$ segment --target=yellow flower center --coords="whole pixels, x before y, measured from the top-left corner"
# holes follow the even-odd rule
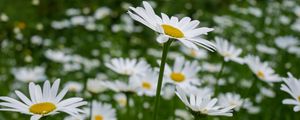
[[[184,36],[183,32],[177,28],[169,25],[163,24],[161,25],[163,29],[165,34],[175,38],[183,38]]]
[[[229,57],[233,55],[227,52],[226,51],[223,55],[225,57]]]
[[[149,82],[145,82],[145,80],[142,84],[142,87],[149,90],[149,88],[150,90],[152,86],[151,85]]]
[[[96,115],[94,118],[94,120],[104,120],[103,116],[101,115]]]
[[[171,78],[171,79],[177,82],[182,82],[186,79],[185,78],[184,74],[180,73],[173,72],[173,74],[172,72],[170,76]]]
[[[300,101],[300,96],[298,96],[298,101]]]
[[[56,108],[56,107],[53,103],[47,102],[41,102],[43,103],[39,103],[32,105],[29,109],[29,110],[31,113],[38,114],[42,115],[47,114],[55,110]]]
[[[119,99],[118,101],[121,106],[126,106],[127,102],[128,101],[124,98],[125,99]]]
[[[190,56],[196,57],[197,55],[197,51],[193,49],[192,49],[190,54],[192,55]]]
[[[257,72],[257,76],[260,78],[265,78],[265,77],[264,73],[260,70]]]

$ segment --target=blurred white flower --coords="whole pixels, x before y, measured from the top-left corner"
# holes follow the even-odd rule
[[[134,79],[130,79],[128,83],[123,81],[118,80],[112,81],[107,81],[105,84],[106,87],[112,90],[114,90],[112,91],[119,93],[117,92],[130,93],[136,93],[139,87],[137,86],[133,80]]]
[[[125,107],[127,103],[127,98],[125,94],[123,93],[118,93],[116,94],[115,94],[113,98],[114,98],[115,101],[117,101],[118,105],[122,107]]]
[[[86,18],[83,16],[75,16],[70,19],[72,25],[76,26],[77,25],[84,25],[86,22]]]
[[[176,108],[175,113],[176,117],[182,118],[177,120],[182,120],[182,119],[185,120],[192,120],[193,118],[192,117],[187,110],[177,109]],[[174,119],[176,120],[178,119]]]
[[[238,56],[242,53],[242,49],[238,48],[237,48],[233,45],[231,44],[226,40],[222,38],[218,37],[215,38],[216,50],[220,55],[224,57],[224,61],[226,61],[226,62],[230,60],[236,62],[240,64],[243,64],[244,63],[243,59]]]
[[[200,84],[199,80],[197,76],[198,71],[199,73],[200,68],[197,62],[198,61],[184,61],[186,60],[182,57],[177,57],[175,60],[173,67],[172,69],[169,65],[166,65],[165,71],[164,73],[166,80],[166,82],[172,83],[178,85],[187,85],[194,84],[198,85]]]
[[[112,107],[110,104],[103,103],[95,101],[93,101],[92,104],[92,113],[90,113],[92,117],[91,120],[117,120],[116,115],[116,110],[113,108]]]
[[[246,63],[253,73],[260,79],[266,82],[280,82],[281,80],[280,76],[276,74],[274,70],[270,67],[269,68],[269,64],[266,62],[261,62],[259,57],[257,56],[249,55],[244,58]]]
[[[243,103],[242,108],[246,109],[248,112],[248,113],[252,114],[256,114],[260,112],[260,107],[254,106],[252,102],[251,103],[250,99],[246,98],[248,99],[245,99]]]
[[[14,68],[12,71],[13,74],[16,79],[23,82],[37,82],[46,80],[45,69],[44,67],[39,66],[37,67],[32,68],[26,67]]]
[[[44,53],[47,58],[53,61],[63,63],[67,62],[71,60],[70,56],[68,56],[65,52],[56,50],[48,50]]]
[[[202,49],[198,49],[198,50],[190,48],[185,47],[181,47],[181,51],[183,51],[183,53],[191,57],[198,59],[205,59],[209,56],[208,55],[207,51],[206,51]]]
[[[273,98],[276,96],[275,92],[271,89],[265,87],[261,87],[260,89],[260,93],[265,96]]]
[[[35,5],[36,6],[40,4],[40,0],[32,0],[32,5]]]
[[[94,15],[95,19],[99,20],[102,19],[107,16],[111,14],[111,10],[109,8],[105,7],[100,7],[102,8],[98,8],[95,12]]]
[[[144,75],[135,75],[131,77],[130,78],[137,87],[138,85],[138,89],[137,92],[139,95],[154,96],[155,96],[156,92],[157,81],[158,77],[158,73],[156,71],[152,70],[148,70]]]
[[[63,98],[66,94],[68,90],[69,89],[65,88],[60,92],[58,94],[59,85],[61,80],[57,80],[53,83],[52,88],[49,81],[44,82],[43,89],[38,85],[35,84],[31,82],[29,85],[29,90],[30,98],[26,97],[22,92],[16,91],[15,92],[20,100],[21,98],[21,102],[9,97],[0,97],[0,101],[1,100],[5,102],[1,102],[1,106],[5,107],[4,108],[0,108],[0,111],[5,111],[18,112],[30,115],[32,115],[31,120],[38,120],[44,116],[53,115],[58,113],[63,112],[67,113],[75,117],[79,117],[76,115],[81,115],[79,114],[84,112],[82,110],[78,108],[87,104],[82,98],[76,97],[70,98],[63,100]]]
[[[106,83],[105,83],[106,81],[105,80],[95,79],[88,79],[86,88],[89,92],[91,92],[95,94],[98,94],[107,90],[108,89]]]
[[[83,84],[78,82],[72,81],[68,81],[70,82],[65,83],[65,87],[68,88],[69,91],[72,92],[81,92],[82,91],[84,86],[83,85]]]
[[[0,21],[6,22],[10,19],[9,18],[5,13],[1,13],[0,16]]]
[[[300,44],[299,40],[295,37],[291,36],[281,36],[283,37],[279,37],[275,38],[275,43],[277,46],[278,47],[282,49],[288,49],[290,47],[295,46]]]
[[[106,66],[112,70],[120,74],[125,75],[132,75],[143,74],[148,70],[150,66],[145,62],[147,61],[134,59],[124,58],[114,58],[109,62],[105,63]]]
[[[31,43],[38,45],[41,45],[43,42],[43,38],[41,36],[35,35],[31,37]]]
[[[72,8],[70,8],[66,10],[66,15],[69,16],[76,16],[81,14],[81,13],[80,9]]]
[[[300,80],[295,78],[291,73],[288,73],[288,78],[284,78],[283,80],[285,84],[281,84],[281,90],[288,93],[288,94],[292,96],[292,99],[290,98],[285,99],[281,102],[284,104],[290,105],[294,105],[294,109],[292,109],[296,112],[300,111]]]
[[[213,31],[213,29],[204,27],[197,28],[200,22],[197,20],[192,20],[192,22],[190,17],[184,17],[183,19],[179,20],[180,19],[174,16],[173,15],[170,19],[166,14],[162,13],[161,12],[162,17],[157,16],[149,3],[145,1],[144,0],[143,5],[145,7],[136,7],[138,8],[130,7],[128,13],[133,19],[143,24],[156,32],[160,34],[157,38],[158,43],[163,43],[167,42],[170,38],[175,39],[176,39],[187,47],[195,49],[200,49],[196,46],[200,46],[205,48],[211,51],[215,51],[215,45],[208,41],[200,37],[201,35],[205,35],[209,32]]]
[[[267,46],[262,44],[257,44],[256,47],[257,50],[262,53],[273,55],[277,54],[278,50],[277,52],[277,49],[270,47]]]
[[[223,107],[228,107],[233,106],[236,111],[239,111],[242,106],[243,102],[243,100],[239,94],[233,93],[226,93],[224,94],[220,94],[218,98],[219,100],[218,104]]]
[[[196,113],[201,116],[201,115],[206,116],[204,115],[215,116],[232,116],[233,114],[231,113],[233,108],[234,108],[233,106],[225,107],[218,106],[216,105],[218,100],[215,98],[211,99],[211,97],[209,96],[203,96],[191,94],[186,94],[186,93],[182,88],[178,87],[176,87],[176,93],[177,95],[186,106],[192,111]]]

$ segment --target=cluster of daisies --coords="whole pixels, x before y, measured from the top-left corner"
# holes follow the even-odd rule
[[[250,92],[259,80],[273,87],[275,83],[285,82],[281,86],[281,90],[289,94],[293,97],[282,101],[283,104],[294,105],[294,111],[300,111],[300,80],[296,78],[290,73],[288,73],[288,78],[284,78],[278,75],[268,62],[264,62],[258,56],[252,55],[248,55],[241,57],[242,53],[242,49],[238,48],[227,40],[217,36],[213,42],[207,40],[201,37],[214,30],[213,28],[199,27],[200,22],[189,17],[180,18],[173,16],[170,17],[162,12],[160,16],[155,13],[152,7],[148,2],[143,2],[143,7],[129,7],[128,15],[134,20],[143,24],[158,33],[157,42],[164,45],[171,41],[183,44],[180,50],[192,58],[197,58],[197,60],[190,61],[181,56],[169,54],[174,60],[173,64],[167,63],[164,71],[159,71],[159,66],[152,66],[145,59],[123,58],[113,58],[104,63],[105,67],[111,70],[107,75],[100,74],[95,78],[91,78],[85,81],[84,85],[78,82],[67,82],[62,90],[59,92],[60,79],[54,80],[52,86],[47,79],[44,66],[32,68],[21,67],[13,69],[12,73],[17,80],[29,83],[29,96],[17,90],[15,92],[17,98],[2,96],[0,98],[0,111],[8,111],[21,113],[31,115],[31,120],[37,120],[63,112],[69,114],[64,120],[81,120],[85,119],[98,120],[116,120],[118,111],[112,104],[101,102],[101,100],[105,100],[107,96],[101,96],[113,91],[115,101],[123,108],[127,107],[126,111],[128,116],[133,115],[130,111],[130,105],[137,105],[132,97],[136,95],[141,98],[148,97],[153,98],[157,95],[158,77],[160,72],[163,72],[162,97],[167,100],[177,99],[173,96],[177,96],[187,108],[190,114],[186,115],[179,109],[174,111],[176,115],[186,119],[191,119],[190,115],[197,119],[209,116],[232,116],[241,109],[245,109],[250,113],[259,113],[259,108],[248,98],[243,98],[240,94],[232,92],[223,93],[218,89],[222,82],[222,73],[226,67],[226,63],[233,62],[239,65],[247,65],[252,72],[255,79],[249,85]],[[83,67],[85,72],[87,72],[100,66],[100,61],[93,59],[91,60],[78,55],[63,51],[48,50],[45,53],[46,58],[55,62],[64,64],[63,71],[68,72],[79,70]],[[73,17],[69,20],[57,21],[52,22],[52,27],[56,29],[61,29],[68,28],[72,26],[84,26],[89,30],[96,30],[101,31],[101,26],[96,25],[96,20],[101,19],[111,13],[110,9],[105,8],[99,8],[93,16],[83,17],[79,11],[72,9],[68,10],[67,14]],[[288,36],[283,37],[279,37],[275,40],[275,44],[280,48],[294,54],[299,55],[299,41],[295,38]],[[200,65],[198,60],[203,59],[207,56],[207,52],[198,47],[204,48],[210,51],[216,51],[223,59],[223,64],[216,68],[204,64]],[[89,97],[90,102],[85,101],[80,97],[75,97],[64,99],[68,91],[75,92],[79,95],[85,95]],[[205,70],[218,72],[218,76],[211,78],[199,77],[200,72]],[[274,96],[272,92],[264,88],[260,91],[267,96]],[[261,13],[255,12],[254,8],[246,14],[252,14],[259,17]],[[1,14],[1,21],[9,20],[5,14]],[[273,54],[272,50],[266,50],[266,46],[262,46],[257,49],[263,49]],[[34,37],[32,41],[39,44],[39,37]],[[39,82],[44,81],[43,87],[32,82]],[[204,79],[215,82],[210,84],[206,84]],[[149,104],[143,104],[143,107],[151,109]],[[132,29],[133,23],[132,20],[129,25],[128,29]],[[89,93],[78,94],[85,90]],[[134,115],[135,117],[141,118],[144,116]],[[216,21],[225,18],[215,18]],[[114,30],[120,29],[116,25]],[[107,77],[110,75],[118,77]],[[255,101],[259,101],[259,96]],[[19,33],[18,29],[15,33]]]

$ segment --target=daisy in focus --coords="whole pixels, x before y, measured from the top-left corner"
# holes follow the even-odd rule
[[[137,59],[119,58],[115,58],[110,61],[111,62],[105,63],[106,66],[115,72],[124,75],[128,75],[143,74],[147,71],[150,66],[145,62],[147,61],[142,60],[138,61]]]
[[[189,85],[194,84],[199,85],[200,83],[199,79],[197,77],[197,73],[199,72],[200,68],[197,62],[195,61],[189,62],[191,61],[184,61],[186,60],[182,57],[177,57],[173,66],[173,70],[169,65],[166,65],[165,72],[165,76],[167,79],[166,83],[167,82],[172,83],[178,85]]]
[[[245,62],[254,74],[260,79],[266,82],[280,82],[281,80],[280,76],[276,74],[274,70],[270,67],[269,68],[269,64],[266,62],[261,62],[259,57],[257,56],[249,55],[244,58]]]
[[[216,50],[220,55],[224,57],[224,59],[226,62],[231,61],[238,62],[236,63],[243,64],[243,59],[238,56],[242,53],[242,49],[237,48],[233,45],[228,42],[227,40],[217,37],[215,38]]]
[[[176,93],[177,95],[181,100],[190,110],[195,117],[198,118],[204,117],[208,115],[209,116],[232,116],[233,114],[231,113],[234,106],[222,107],[217,105],[218,100],[215,98],[211,99],[211,97],[209,96],[204,96],[193,94],[189,94],[180,87],[177,87],[176,89]]]
[[[161,13],[161,17],[157,16],[156,14],[151,6],[148,2],[144,1],[143,4],[144,7],[130,7],[130,9],[128,13],[133,19],[143,24],[156,32],[160,34],[157,38],[158,43],[163,43],[167,42],[171,37],[171,39],[175,39],[177,40],[186,46],[186,47],[196,49],[200,49],[196,46],[200,46],[205,48],[211,51],[215,51],[215,45],[212,43],[200,37],[201,35],[205,35],[209,32],[213,31],[213,29],[212,28],[202,27],[198,28],[198,26],[200,22],[197,20],[193,20],[192,21],[190,17],[185,17],[181,19],[178,18],[174,16],[170,17],[163,13]]]
[[[30,83],[29,86],[29,92],[30,98],[26,97],[24,94],[19,91],[15,91],[16,95],[18,96],[21,101],[19,101],[13,98],[2,96],[0,99],[1,100],[0,105],[4,108],[0,108],[0,111],[6,111],[19,112],[25,114],[32,115],[31,120],[38,120],[43,117],[56,114],[60,112],[64,112],[78,118],[80,115],[80,113],[84,113],[84,111],[78,108],[87,104],[87,102],[83,101],[83,98],[77,97],[70,98],[63,100],[63,98],[66,94],[68,90],[69,89],[65,87],[62,91],[58,93],[59,85],[61,80],[57,80],[53,83],[52,88],[49,81],[44,82],[43,88],[42,88],[38,85],[33,84],[35,83]]]
[[[300,89],[299,91],[300,87],[300,80],[295,78],[291,73],[288,73],[289,78],[284,78],[283,80],[285,84],[281,84],[281,90],[286,92],[292,96],[294,98],[290,99],[292,98],[285,99],[281,102],[284,104],[291,105],[295,105],[293,109],[296,112],[300,111]]]

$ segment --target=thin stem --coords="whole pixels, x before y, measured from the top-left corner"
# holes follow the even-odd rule
[[[218,83],[220,78],[221,78],[225,64],[225,60],[223,60],[221,67],[216,79],[215,89],[215,93],[218,94],[219,90],[218,92],[218,86],[219,88]]]
[[[130,119],[131,118],[130,111],[130,93],[125,93],[126,97],[126,114],[129,118]]]
[[[157,116],[159,103],[160,99],[160,95],[163,79],[165,65],[166,61],[169,48],[173,40],[168,40],[167,42],[163,44],[163,49],[162,56],[161,60],[162,58],[160,65],[160,69],[159,74],[157,87],[156,91],[155,102],[154,111],[153,120],[157,120]]]

